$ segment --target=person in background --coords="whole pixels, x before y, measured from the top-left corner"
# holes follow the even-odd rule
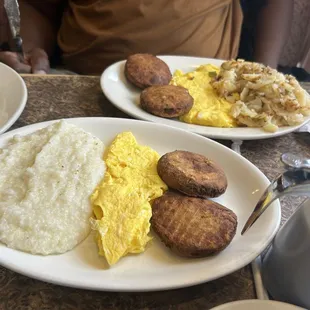
[[[241,0],[244,18],[238,57],[251,61],[259,62],[274,68],[277,68],[282,51],[289,34],[292,23],[293,11],[293,0]]]
[[[294,75],[299,81],[310,81],[310,75],[306,72],[310,72],[310,0],[280,0],[276,1],[258,0],[241,0],[241,3],[244,15],[244,20],[242,28],[241,39],[239,50],[238,57],[248,60],[261,62],[276,68],[281,72]]]
[[[0,61],[7,64],[19,72],[36,73],[49,73],[51,62],[54,66],[54,59],[62,60],[61,66],[80,74],[99,74],[109,65],[134,53],[143,53],[185,55],[229,59],[237,57],[241,32],[242,20],[242,13],[240,0],[210,0],[206,1],[196,0],[189,1],[183,0],[133,0],[129,1],[115,0],[24,0],[19,2],[21,13],[21,34],[24,41],[27,63],[20,63],[14,53],[4,51],[0,52]],[[258,26],[256,29],[253,59],[274,67],[277,66],[279,55],[285,41],[291,23],[292,7],[292,0],[266,0],[257,17]],[[3,7],[3,0],[0,0],[0,6],[2,1],[0,42],[6,41],[7,29]],[[255,0],[250,0],[247,5],[251,7],[252,2],[263,2]]]
[[[285,73],[289,73],[296,76],[300,81],[310,81],[310,12],[310,0],[294,0],[294,5],[292,26],[290,30],[290,33],[282,51],[279,61],[279,70]]]
[[[134,53],[172,54],[215,57],[220,58],[229,58],[237,56],[242,19],[242,12],[240,7],[239,0],[210,0],[206,1],[196,0],[187,1],[183,0],[133,0],[129,1],[117,0],[106,1],[102,0],[24,0],[20,2],[21,18],[21,34],[24,41],[24,49],[29,59],[29,65],[17,64],[11,53],[0,54],[0,60],[14,67],[25,71],[37,73],[48,72],[49,68],[48,61],[54,55],[56,42],[61,52],[62,66],[79,74],[99,74],[109,65]]]

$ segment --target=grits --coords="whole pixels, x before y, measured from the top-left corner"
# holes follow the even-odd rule
[[[99,139],[73,125],[60,121],[29,135],[21,137],[14,137],[0,153],[0,241],[12,248],[32,253],[45,255],[65,252],[71,249],[87,237],[90,231],[89,219],[92,213],[89,197],[92,192],[104,175],[105,171],[105,164],[102,158],[104,150],[104,145]]]

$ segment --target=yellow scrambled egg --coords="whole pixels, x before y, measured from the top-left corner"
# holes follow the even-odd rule
[[[191,110],[186,114],[180,117],[180,120],[189,123],[207,126],[220,127],[235,127],[237,126],[233,118],[230,114],[232,104],[226,100],[218,96],[210,84],[210,80],[219,73],[219,68],[210,64],[201,66],[192,72],[184,74],[178,69],[174,74],[171,84],[186,87],[194,100],[194,104]]]
[[[131,132],[123,132],[117,136],[105,154],[106,172],[103,180],[97,187],[91,197],[94,214],[96,219],[91,220],[93,229],[97,230],[97,239],[99,250],[99,254],[105,257],[109,265],[113,265],[122,257],[130,253],[140,253],[144,251],[147,243],[151,239],[148,235],[150,228],[150,219],[152,215],[152,211],[150,201],[162,195],[167,188],[165,184],[157,174],[157,163],[160,157],[159,154],[149,147],[139,145]]]

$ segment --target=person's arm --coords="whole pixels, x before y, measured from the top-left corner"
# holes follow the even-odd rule
[[[21,35],[24,41],[24,47],[26,52],[30,51],[34,48],[40,48],[46,51],[49,56],[51,56],[54,50],[57,34],[59,18],[58,13],[58,9],[59,5],[64,1],[62,0],[20,0],[21,26]]]
[[[254,49],[254,60],[277,69],[278,63],[281,53],[290,30],[293,14],[293,0],[267,0],[265,5],[260,11],[257,22]]]
[[[21,19],[21,35],[23,39],[23,45],[27,63],[25,64],[20,63],[16,54],[9,52],[0,52],[0,61],[1,61],[14,68],[16,71],[30,73],[46,73],[49,69],[49,56],[53,53],[56,41],[57,31],[59,16],[57,16],[59,6],[64,0],[48,0],[44,1],[32,0],[19,0]]]

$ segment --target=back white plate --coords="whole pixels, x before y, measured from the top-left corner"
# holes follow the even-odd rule
[[[176,119],[165,119],[148,113],[141,108],[139,104],[140,93],[141,91],[129,83],[125,77],[124,70],[125,61],[121,61],[112,65],[105,70],[101,77],[101,88],[108,99],[119,109],[135,118],[168,125],[203,135],[207,137],[217,139],[240,140],[250,140],[271,138],[289,133],[294,131],[308,122],[310,117],[307,118],[304,123],[297,126],[293,126],[281,127],[276,133],[270,133],[266,132],[261,128],[249,128],[245,127],[233,128],[220,128],[189,124],[180,121]],[[178,56],[159,56],[162,60],[166,62],[173,74],[178,68],[185,72],[193,71],[199,66],[205,64],[212,64],[220,66],[223,61],[218,59]]]

